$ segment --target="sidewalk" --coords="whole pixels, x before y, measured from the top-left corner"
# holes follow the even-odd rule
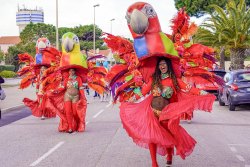
[[[21,80],[21,78],[4,78],[5,81],[6,82],[0,85],[5,86],[14,86],[19,85],[19,84]]]
[[[6,96],[5,100],[1,101],[0,99],[0,107],[3,113],[11,109],[22,107],[24,107],[23,103],[22,101],[24,97],[25,97],[36,100],[34,99],[36,98],[35,91],[35,87],[30,87],[23,90],[19,89],[18,90],[19,86],[13,86],[14,82],[15,83],[17,82],[12,80],[11,82],[13,83],[11,87],[3,87],[3,88],[5,92]],[[7,85],[5,82],[5,86]],[[9,84],[8,86],[10,86]]]

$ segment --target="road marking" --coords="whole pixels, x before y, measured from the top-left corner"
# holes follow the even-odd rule
[[[60,142],[55,146],[52,148],[47,152],[35,161],[31,164],[29,165],[31,166],[35,166],[41,162],[41,161],[47,157],[62,145],[66,142],[62,141]]]
[[[250,167],[250,165],[245,165],[245,167]]]
[[[106,108],[110,107],[113,103],[111,101],[107,106],[106,104]]]
[[[246,160],[240,155],[236,155],[236,156],[240,161],[244,162]]]
[[[233,152],[237,152],[236,148],[234,147],[230,147],[230,150]]]
[[[246,144],[229,144],[227,145],[234,146],[249,146]]]
[[[104,110],[105,109],[101,109],[98,113],[93,116],[93,118],[95,118],[101,114]]]

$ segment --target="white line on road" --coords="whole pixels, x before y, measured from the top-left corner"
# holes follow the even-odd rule
[[[236,155],[236,156],[240,161],[244,162],[246,160],[240,155]]]
[[[106,104],[106,108],[110,107],[112,104],[112,102],[110,102],[107,106]]]
[[[105,109],[101,109],[98,113],[93,116],[93,118],[95,118],[101,114],[104,110]]]
[[[47,152],[35,161],[31,164],[29,165],[31,166],[35,166],[41,162],[41,161],[47,157],[62,145],[66,142],[62,141],[60,142],[55,146],[52,148]]]
[[[233,152],[237,152],[237,149],[234,147],[230,147],[230,150]]]
[[[250,165],[245,165],[245,167],[250,167]]]
[[[227,144],[230,146],[249,146],[246,144]]]

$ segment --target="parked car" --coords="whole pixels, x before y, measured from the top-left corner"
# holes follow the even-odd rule
[[[218,76],[222,77],[220,78],[224,78],[224,77],[226,73],[226,71],[222,69],[215,69],[209,72],[212,72]]]
[[[220,87],[221,86],[215,83],[214,86],[209,89],[205,90],[206,91],[213,94],[218,97]],[[222,79],[223,79],[226,73],[226,71],[222,69],[215,69],[211,71],[209,71],[213,73]]]
[[[243,69],[241,70],[236,70],[228,72],[224,77],[225,85],[219,89],[219,93],[218,97],[219,103],[221,106],[228,105],[230,111],[235,111],[236,106],[243,104],[250,104],[250,70]]]

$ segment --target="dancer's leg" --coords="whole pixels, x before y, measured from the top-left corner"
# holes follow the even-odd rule
[[[158,165],[156,155],[156,144],[152,143],[150,143],[149,146],[150,153],[152,162],[152,167],[158,167]]]

